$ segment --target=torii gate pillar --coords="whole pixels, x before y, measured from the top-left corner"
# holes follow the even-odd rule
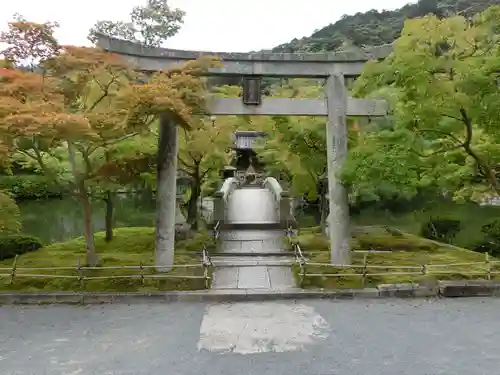
[[[328,182],[329,201],[328,232],[331,249],[331,260],[332,264],[347,264],[350,259],[350,248],[349,217],[348,196],[345,187],[340,183],[339,174],[347,156],[347,144],[348,140],[346,115],[347,111],[347,99],[344,76],[340,74],[328,76],[326,82],[327,114],[326,134],[327,146]]]

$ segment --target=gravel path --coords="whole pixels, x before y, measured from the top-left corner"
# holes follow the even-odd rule
[[[499,321],[500,299],[461,299],[457,300],[425,301],[421,300],[275,302],[218,304],[189,303],[121,305],[80,306],[0,307],[0,374],[5,375],[78,375],[109,374],[132,375],[235,375],[255,374],[262,375],[429,375],[474,375],[499,373],[500,343]]]

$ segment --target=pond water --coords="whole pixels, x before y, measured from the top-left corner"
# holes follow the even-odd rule
[[[22,229],[24,233],[36,236],[46,244],[68,240],[76,237],[83,236],[83,230],[82,226],[83,216],[80,205],[75,199],[69,197],[61,199],[33,200],[19,202],[22,218]],[[114,227],[150,227],[155,225],[155,201],[148,194],[121,194],[115,199],[114,222]],[[94,231],[103,231],[105,227],[105,206],[103,201],[93,201],[93,219]],[[315,226],[319,221],[320,215],[313,210],[308,212],[301,212],[296,216],[302,226]]]
[[[380,210],[365,210],[351,218],[354,225],[390,225],[415,234],[419,232],[421,225],[431,217],[442,217],[458,219],[462,221],[462,228],[454,244],[468,248],[482,239],[481,226],[492,221],[500,218],[500,207],[482,207],[475,205],[461,205],[449,203],[435,204],[428,207],[414,211],[397,214]],[[63,241],[83,235],[82,222],[82,213],[79,203],[71,198],[25,201],[19,203],[22,216],[23,232],[37,236],[46,244]],[[146,194],[138,194],[126,195],[118,195],[115,201],[115,227],[155,226],[155,203],[151,196]],[[318,225],[320,216],[316,210],[296,211],[296,217],[301,227]],[[103,201],[93,201],[94,231],[104,231],[105,206]]]
[[[60,199],[34,200],[23,201],[19,203],[22,220],[22,229],[24,233],[30,234],[38,237],[46,244],[68,240],[83,235],[83,215],[80,205],[75,199],[68,197]],[[127,227],[154,226],[155,220],[155,203],[150,197],[138,195],[118,195],[115,200],[115,209],[114,214],[115,227]],[[105,227],[105,205],[103,201],[96,201],[92,202],[93,210],[93,222],[95,231],[103,231]]]

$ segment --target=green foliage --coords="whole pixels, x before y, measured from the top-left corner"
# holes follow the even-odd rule
[[[97,22],[90,31],[88,37],[91,42],[96,43],[97,39],[97,34],[101,33],[122,39],[137,42],[152,47],[159,47],[167,39],[175,35],[180,30],[185,14],[182,10],[170,7],[167,0],[147,0],[146,5],[134,7],[130,15],[130,21],[114,21],[106,20]]]
[[[350,188],[350,198],[352,202],[357,203],[382,200],[387,201],[395,198],[402,199],[410,199],[416,196],[420,189],[429,187],[431,182],[421,178],[422,172],[420,159],[416,153],[412,153],[406,141],[407,134],[406,130],[398,131],[383,130],[376,133],[369,132],[360,134],[355,145],[350,150],[346,163],[342,172],[343,183]]]
[[[362,96],[377,93],[382,89],[391,92],[393,103],[393,128],[362,136],[352,149],[345,173],[348,183],[356,180],[372,182],[355,186],[359,194],[372,195],[380,194],[373,187],[383,186],[388,193],[401,191],[405,195],[415,195],[421,188],[433,188],[444,193],[451,192],[457,200],[478,199],[490,194],[500,194],[500,183],[496,174],[500,164],[500,153],[497,144],[500,137],[500,132],[497,125],[500,119],[500,96],[495,77],[500,68],[498,33],[500,7],[492,7],[470,22],[461,16],[442,19],[432,16],[408,21],[399,39],[395,42],[393,54],[382,62],[370,62],[355,86],[355,93]]]
[[[20,213],[19,208],[16,203],[12,198],[9,192],[0,189],[0,235],[6,234],[17,233],[20,229]]]
[[[482,231],[488,238],[493,239],[500,240],[500,220],[497,220],[483,226]]]
[[[0,279],[0,290],[43,291],[128,291],[183,290],[204,289],[204,279],[147,279],[142,284],[140,277],[134,278],[125,278],[92,280],[85,281],[83,285],[76,279],[16,277],[11,286],[8,278]],[[119,228],[115,230],[115,236],[112,242],[105,242],[105,232],[95,233],[95,242],[103,267],[110,266],[129,266],[140,265],[149,266],[154,265],[155,229],[151,228],[136,227],[134,228]],[[53,244],[19,256],[16,267],[75,267],[75,271],[69,270],[51,271],[46,269],[45,274],[64,274],[77,275],[76,269],[79,259],[83,260],[85,256],[85,243],[84,238],[77,238],[69,241]],[[191,238],[176,243],[175,265],[202,263],[199,253],[204,242],[210,244],[210,235],[205,232],[195,233]],[[123,270],[97,269],[84,272],[84,276],[139,275],[141,270],[135,269]],[[192,268],[174,267],[169,273],[174,275],[203,276],[203,268]],[[12,267],[12,260],[0,262],[0,267]],[[157,272],[150,268],[142,271],[146,274],[153,274]]]
[[[0,189],[2,189],[10,192],[14,198],[18,200],[27,199],[34,199],[54,197],[58,197],[62,195],[63,191],[62,187],[43,175],[29,174],[24,175],[6,175],[0,176]]]
[[[317,198],[320,185],[326,177],[326,134],[325,119],[317,117],[291,117],[275,116],[266,118],[252,119],[252,124],[258,130],[264,131],[269,135],[261,145],[256,147],[256,151],[263,162],[267,164],[268,172],[283,181],[289,183],[293,194],[298,196],[304,195],[313,200]],[[322,95],[322,87],[314,80],[290,80],[284,85],[272,87],[271,97],[315,98]]]
[[[500,220],[496,220],[492,222],[483,226],[482,231],[485,235],[485,239],[474,247],[474,251],[485,253],[488,253],[494,256],[500,256]]]
[[[373,10],[363,13],[359,12],[351,16],[345,15],[339,20],[315,32],[311,36],[293,40],[273,49],[274,52],[311,52],[332,51],[340,49],[353,49],[364,46],[376,46],[391,43],[397,39],[400,35],[406,20],[410,18],[423,17],[431,12],[441,18],[459,14],[471,16],[486,9],[490,5],[497,4],[497,0],[421,0],[416,3],[408,4],[399,9],[389,11],[387,10],[381,11]]]
[[[461,230],[461,222],[458,220],[451,219],[433,218],[426,223],[422,226],[421,233],[422,237],[446,243],[451,243],[455,237]]]
[[[40,249],[42,246],[41,240],[35,237],[26,235],[18,234],[12,234],[14,235],[0,236],[0,260],[4,260],[6,259],[13,258],[17,255],[21,255],[30,252]]]

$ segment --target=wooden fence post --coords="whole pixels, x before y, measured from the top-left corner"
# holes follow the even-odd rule
[[[487,280],[491,280],[491,265],[488,253],[485,253],[485,263],[487,274]]]
[[[421,272],[422,276],[426,276],[428,271],[427,268],[426,264],[424,263],[422,264],[421,265]]]
[[[13,262],[13,265],[11,273],[10,284],[11,286],[14,282],[15,274],[17,266],[18,255],[16,255]]]
[[[205,285],[205,289],[209,289],[208,271],[208,269],[207,265],[202,266],[204,267],[204,277]]]
[[[144,284],[145,283],[144,270],[143,264],[142,262],[142,258],[140,258],[139,264],[140,270],[141,284]]]
[[[77,262],[77,266],[76,271],[77,269],[78,280],[80,284],[81,288],[82,287],[84,286],[83,277],[83,272],[81,262],[81,258],[79,255]]]
[[[364,253],[363,262],[363,267],[362,282],[362,286],[364,289],[366,281],[367,267],[367,263],[368,253]]]
[[[306,268],[307,264],[304,258],[302,256],[299,260],[300,270],[300,287],[303,288],[306,276]],[[297,242],[294,246],[299,247],[295,249],[296,252],[297,250],[297,253],[300,248],[300,246]]]

